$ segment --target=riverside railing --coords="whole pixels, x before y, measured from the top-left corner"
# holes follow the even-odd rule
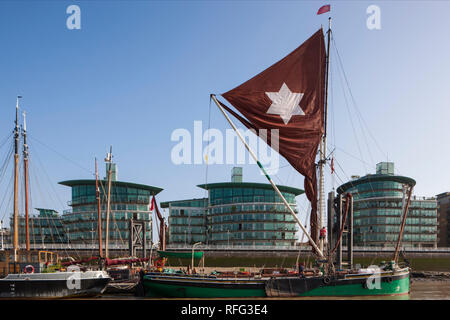
[[[203,245],[198,247],[198,250],[213,251],[300,251],[298,250],[307,251],[311,251],[311,247],[306,245],[286,246],[264,246],[254,245],[250,246],[238,245]],[[450,247],[440,247],[436,248],[424,247],[420,247],[401,246],[407,252],[446,252],[450,253]],[[384,247],[354,246],[353,250],[357,252],[394,252],[396,247]],[[165,247],[169,250],[179,251],[184,250],[189,250],[193,247],[190,245],[186,245],[182,244],[178,245],[170,244]],[[344,251],[347,249],[346,246],[342,246]]]
[[[68,244],[56,243],[54,244],[48,243],[44,244],[30,244],[30,250],[93,250],[98,249],[98,244]],[[128,250],[128,244],[109,244],[109,249],[114,250]],[[14,247],[10,244],[4,244],[4,250],[9,250]],[[26,249],[25,244],[18,247],[21,251]]]
[[[210,251],[260,251],[283,252],[297,252],[300,250],[307,252],[311,251],[310,247],[305,245],[287,246],[255,246],[219,245],[202,245],[197,246],[197,250]],[[93,250],[98,249],[98,244],[74,244],[60,243],[50,244],[30,244],[30,250]],[[440,247],[436,248],[424,247],[417,247],[403,246],[402,248],[405,252],[442,253],[450,253],[450,247]],[[354,252],[394,252],[396,247],[381,247],[357,246],[353,248]],[[166,250],[170,251],[188,251],[192,250],[192,245],[187,244],[187,245],[182,244],[178,245],[174,244],[168,244]],[[112,250],[128,250],[128,244],[110,244],[109,247]],[[12,249],[12,245],[9,243],[4,243],[3,250],[8,250]],[[20,249],[25,250],[25,246],[23,244]],[[342,250],[346,251],[346,247],[344,245]],[[150,243],[147,247],[150,248]]]

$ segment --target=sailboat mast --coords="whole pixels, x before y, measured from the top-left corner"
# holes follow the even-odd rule
[[[107,163],[108,169],[108,183],[107,202],[106,223],[106,227],[105,248],[105,257],[109,259],[109,253],[108,249],[109,241],[109,225],[110,207],[110,203],[111,183],[111,174],[112,154],[112,146],[110,146],[110,153],[108,153],[106,158],[105,161]]]
[[[329,28],[327,32],[327,38],[328,36],[327,45],[326,66],[326,70],[325,91],[325,96],[324,103],[325,101],[324,112],[324,138],[325,154],[326,152],[326,148],[327,128],[327,124],[328,94],[329,64],[330,50],[331,30],[331,17],[329,17]]]
[[[19,133],[18,118],[19,100],[22,96],[18,96],[16,102],[16,113],[14,135],[14,145],[15,149],[14,158],[14,200],[13,223],[14,233],[13,240],[14,258],[14,262],[18,262],[17,252],[19,248],[18,241],[19,222],[18,207],[18,177],[19,173],[18,172],[19,168],[18,164],[19,160],[19,155],[18,151],[19,147]]]
[[[98,184],[97,164],[97,159],[95,159],[95,167],[96,187],[96,195],[98,214],[98,228],[99,248],[99,257],[101,258],[103,257],[102,242],[102,233],[101,214],[100,196],[100,192]]]
[[[327,34],[328,38],[326,60],[325,90],[324,105],[324,133],[320,143],[319,150],[320,157],[319,164],[319,205],[318,203],[319,211],[319,231],[323,226],[323,220],[325,209],[324,177],[324,168],[327,160],[326,156],[327,150],[327,126],[328,92],[329,65],[330,50],[331,28],[331,17],[329,17],[329,28]],[[324,239],[321,239],[319,242],[320,250],[323,251]]]
[[[401,245],[402,240],[408,212],[412,193],[413,187],[414,186],[410,186],[409,188],[407,201],[404,208],[404,211],[400,228],[399,236],[398,237],[394,255],[394,262],[397,263],[399,255],[399,252]]]
[[[26,238],[26,250],[30,252],[30,248],[29,225],[29,221],[28,198],[28,146],[26,140],[26,114],[24,110],[23,115],[23,148],[24,170],[24,185],[25,191],[24,189],[25,197],[25,216]]]

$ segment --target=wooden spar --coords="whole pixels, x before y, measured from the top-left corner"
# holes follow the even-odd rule
[[[304,237],[305,233],[302,233],[302,237],[301,238],[299,251],[297,257],[295,266],[296,266],[297,269],[298,265],[298,264],[301,252],[301,245],[303,242]],[[310,213],[311,212],[307,213],[307,214],[305,218],[305,225],[307,224]]]
[[[19,222],[18,209],[19,205],[18,200],[18,177],[19,173],[18,172],[19,168],[18,164],[19,160],[18,147],[19,149],[19,134],[18,119],[19,99],[22,97],[18,95],[16,103],[16,114],[14,134],[15,145],[14,162],[14,200],[13,223],[13,227],[14,231],[13,240],[14,258],[14,262],[18,262],[17,252],[19,248],[18,242]]]
[[[324,103],[325,101],[324,110],[324,142],[326,148],[327,127],[327,114],[328,102],[327,104],[328,98],[328,89],[329,69],[329,64],[330,50],[331,30],[331,17],[329,17],[329,29],[327,33],[328,39],[327,47],[326,64],[326,71],[325,92],[325,96]],[[325,152],[326,154],[326,149]]]
[[[0,247],[0,251],[3,251],[4,249],[4,239],[3,222],[4,221],[0,220],[0,232],[1,240]]]
[[[109,258],[108,246],[109,244],[109,225],[110,205],[111,184],[111,174],[112,154],[112,146],[110,146],[110,152],[105,160],[109,164],[108,169],[108,182],[107,203],[106,222],[106,226],[105,247],[105,258]]]
[[[165,216],[161,214],[157,206],[155,196],[153,195],[152,199],[152,203],[154,210],[155,214],[159,221],[159,234],[158,232],[159,238],[159,246],[160,250],[165,251],[166,245],[166,239],[165,241],[166,233],[166,225],[164,217]]]
[[[232,121],[228,116],[225,111],[217,100],[214,94],[211,94],[211,97],[222,113],[231,126],[234,130],[252,157],[256,162],[261,170],[283,202],[302,230],[307,236],[311,245],[316,251],[321,258],[325,258],[321,250],[320,250],[315,242],[309,234],[299,219],[278,188],[267,173],[258,159],[238,130]]]
[[[26,238],[26,251],[30,251],[29,225],[29,221],[28,198],[28,146],[26,140],[26,114],[24,110],[23,115],[24,122],[23,127],[23,147],[24,169],[24,185],[25,191],[24,189],[25,197],[25,218]]]
[[[24,176],[25,184],[25,217],[26,237],[26,250],[30,252],[30,246],[29,227],[29,219],[28,200],[28,159],[24,159],[24,172],[25,178]]]
[[[98,184],[97,164],[97,160],[95,158],[95,167],[96,187],[96,198],[97,202],[98,218],[98,228],[99,248],[99,254],[100,258],[103,258],[102,241],[102,233],[101,214],[100,196],[100,192]]]
[[[399,235],[396,246],[394,257],[394,262],[397,263],[402,239],[404,231],[404,228],[406,224],[406,220],[410,202],[411,194],[412,194],[413,186],[410,186],[408,195],[408,199],[406,204],[404,214],[403,212],[403,217],[400,230]]]
[[[162,250],[166,251],[166,226],[164,216],[162,221],[163,222],[161,222],[163,226],[162,231],[163,232],[162,239]]]

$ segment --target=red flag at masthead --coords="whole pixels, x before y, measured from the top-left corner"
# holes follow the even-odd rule
[[[320,8],[317,13],[317,15],[319,15],[330,11],[331,7],[329,4],[327,5],[325,5]]]

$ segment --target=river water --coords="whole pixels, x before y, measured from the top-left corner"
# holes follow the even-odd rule
[[[302,298],[282,298],[281,300],[287,299],[292,300],[292,299],[299,300],[450,300],[450,280],[441,280],[443,281],[424,279],[413,279],[411,286],[411,291],[410,295],[394,296],[366,297],[318,297],[310,298],[306,297]],[[149,298],[142,298],[124,295],[105,295],[96,299],[102,299],[109,300],[113,299],[128,300],[144,300]],[[274,298],[257,298],[255,299],[257,300],[274,299]],[[248,300],[248,298],[244,298],[241,300]],[[185,299],[188,300],[196,300],[194,299]],[[232,299],[236,301],[240,299]],[[275,298],[277,300],[281,298]]]
[[[421,280],[413,280],[411,293],[409,298],[412,300],[450,300],[450,281],[448,280],[444,281],[426,280],[419,279]]]
[[[293,299],[309,300],[307,299],[322,300],[450,300],[450,281],[448,280],[440,281],[424,279],[414,279],[411,285],[411,293],[408,295],[392,296],[358,297],[334,297],[295,298]]]

